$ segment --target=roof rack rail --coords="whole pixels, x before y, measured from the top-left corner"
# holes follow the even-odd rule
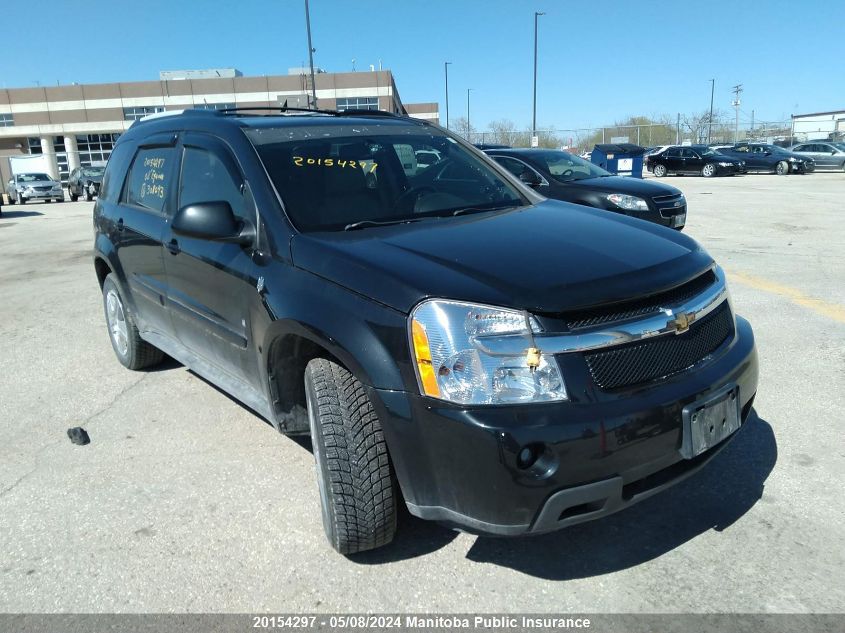
[[[215,110],[200,108],[186,108],[188,109],[168,110],[148,114],[135,121],[135,123],[175,116],[186,115],[213,115],[217,112]]]
[[[222,114],[240,115],[246,112],[260,112],[283,113],[290,112],[312,114],[321,114],[333,116],[378,116],[395,117],[404,116],[381,110],[355,109],[338,110],[324,109],[313,109],[288,106],[283,105],[281,106],[268,106],[240,107],[221,109],[216,111]]]

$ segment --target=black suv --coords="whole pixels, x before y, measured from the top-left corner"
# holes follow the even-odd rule
[[[334,548],[348,554],[384,545],[394,537],[398,505],[403,502],[413,515],[479,533],[509,535],[545,532],[610,514],[660,491],[698,469],[735,436],[750,414],[759,376],[752,327],[733,312],[722,270],[694,240],[670,229],[618,214],[543,198],[471,145],[428,122],[371,111],[258,114],[191,111],[137,122],[117,141],[95,208],[95,264],[112,344],[120,363],[133,370],[154,366],[166,353],[250,407],[285,434],[311,434],[325,531]],[[419,151],[440,157],[422,169],[411,159]]]
[[[72,170],[69,176],[67,186],[69,196],[72,201],[76,201],[83,195],[87,201],[91,201],[99,192],[103,177],[104,172],[104,168],[99,166],[93,167],[80,167]]]

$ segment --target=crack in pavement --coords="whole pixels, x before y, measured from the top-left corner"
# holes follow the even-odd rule
[[[12,491],[33,474],[41,468],[41,455],[48,449],[61,443],[65,439],[59,439],[42,446],[34,455],[35,464],[30,470],[21,476],[13,483],[8,487],[0,491],[0,498],[2,498]],[[122,389],[105,405],[96,411],[85,417],[78,426],[83,426],[92,422],[98,417],[110,409],[120,398],[143,382],[150,374],[144,374],[141,378],[131,383]]]

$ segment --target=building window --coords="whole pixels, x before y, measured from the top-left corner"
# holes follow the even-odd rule
[[[14,126],[13,114],[6,114],[0,113],[0,127],[9,127]]]
[[[232,109],[237,106],[233,103],[213,103],[211,104],[197,104],[193,107],[196,109],[209,110],[219,110]]]
[[[338,98],[336,108],[338,111],[342,111],[350,109],[371,110],[378,110],[378,97],[355,97],[353,98]]]
[[[136,121],[148,115],[165,111],[164,110],[164,106],[139,106],[135,107],[124,107],[124,120]]]

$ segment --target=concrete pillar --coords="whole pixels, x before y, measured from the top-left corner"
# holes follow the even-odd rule
[[[49,161],[50,169],[49,174],[54,180],[59,180],[59,171],[53,139],[51,136],[44,136],[40,138],[40,142],[42,150],[42,154],[49,157]]]
[[[77,139],[75,135],[73,135],[64,137],[64,145],[68,160],[68,165],[69,173],[80,166],[80,160]]]

